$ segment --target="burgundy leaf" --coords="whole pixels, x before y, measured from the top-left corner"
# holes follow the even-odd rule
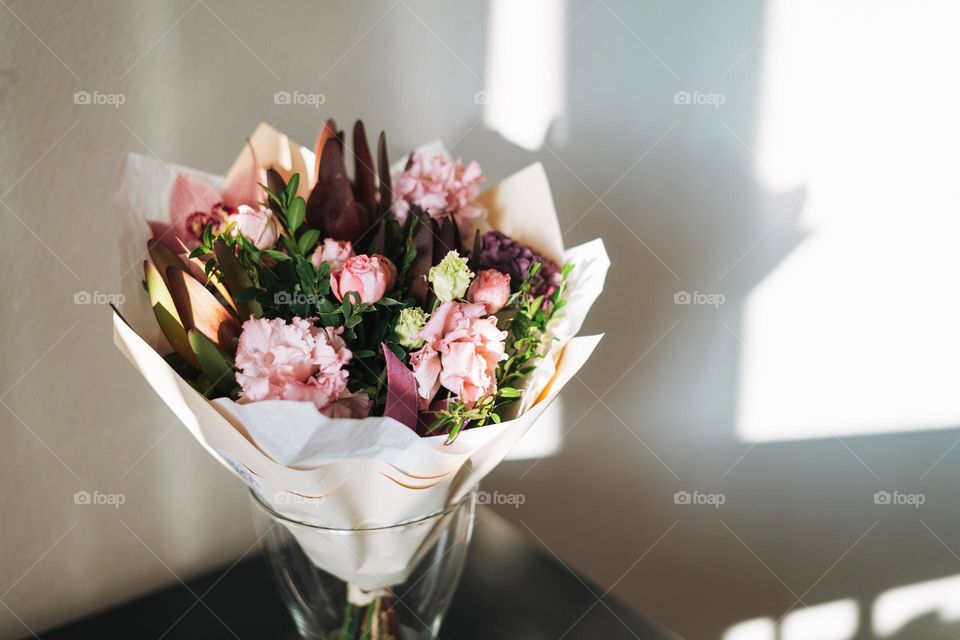
[[[390,349],[386,344],[382,344],[387,370],[387,396],[384,416],[393,418],[416,432],[418,421],[418,406],[419,400],[416,377]]]
[[[417,224],[413,232],[412,243],[417,253],[409,271],[409,292],[423,308],[427,309],[431,308],[430,301],[431,294],[427,280],[427,276],[431,267],[434,266],[434,235],[433,222],[430,216],[417,206],[411,206],[408,224]]]
[[[379,180],[379,214],[383,217],[391,208],[393,203],[392,184],[385,133],[381,132],[378,142],[378,160],[377,165]]]
[[[325,238],[355,242],[367,231],[370,225],[370,213],[355,200],[352,185],[347,175],[341,146],[336,138],[329,138],[324,145],[316,184],[310,194],[307,204],[306,221],[310,228],[318,229]]]
[[[480,264],[480,257],[483,247],[483,243],[482,236],[479,229],[475,231],[473,247],[470,254],[468,265],[469,269],[473,272],[478,274],[481,269]]]
[[[353,147],[355,166],[355,190],[357,199],[371,214],[377,211],[376,195],[377,191],[373,159],[368,144],[364,126],[362,121],[358,120],[354,126],[353,135]]]
[[[286,187],[286,183],[280,173],[274,168],[272,167],[267,170],[267,186],[279,197],[284,191]],[[277,208],[277,204],[265,197],[270,208],[275,210]],[[306,180],[306,176],[301,176],[300,180]]]
[[[450,251],[458,250],[458,239],[459,233],[451,216],[438,223],[437,233],[434,239],[433,256],[433,260],[435,264],[442,260],[447,254]]]
[[[315,154],[315,164],[313,177],[316,178],[319,174],[319,169],[324,148],[328,139],[336,137],[336,122],[332,119],[328,119],[324,125],[318,135],[314,150]],[[307,178],[301,175],[301,183]]]

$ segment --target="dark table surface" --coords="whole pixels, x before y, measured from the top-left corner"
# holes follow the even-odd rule
[[[658,640],[676,637],[569,569],[550,552],[535,545],[522,532],[486,508],[481,508],[462,581],[439,636],[447,640],[490,640],[627,639]],[[250,640],[255,639],[294,640],[296,636],[290,617],[276,592],[267,565],[259,555],[187,582],[188,589],[179,584],[41,635],[44,640],[65,640],[119,638],[158,639]]]

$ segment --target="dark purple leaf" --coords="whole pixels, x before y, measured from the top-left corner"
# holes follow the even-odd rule
[[[376,194],[377,190],[373,159],[368,144],[364,126],[362,121],[358,120],[354,126],[353,135],[353,147],[355,166],[355,194],[358,201],[372,214],[377,210]]]
[[[393,203],[392,183],[385,133],[381,132],[378,142],[378,161],[377,165],[379,180],[379,214],[384,217],[391,208]]]
[[[408,224],[416,224],[413,234],[412,243],[417,253],[409,271],[409,292],[423,308],[427,309],[431,308],[430,299],[432,295],[427,278],[430,269],[434,264],[434,235],[433,222],[429,215],[417,206],[411,206]]]
[[[307,204],[306,220],[309,227],[319,230],[324,238],[355,242],[366,232],[370,225],[370,213],[359,203],[355,200],[352,185],[347,175],[341,145],[336,138],[330,138],[325,142],[319,168],[317,182],[310,194]]]
[[[458,231],[452,219],[448,217],[438,223],[436,235],[434,239],[433,256],[433,260],[434,264],[438,263],[446,256],[448,252],[457,250]]]

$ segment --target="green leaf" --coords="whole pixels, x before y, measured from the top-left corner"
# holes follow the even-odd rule
[[[297,257],[296,272],[300,284],[301,290],[305,293],[315,297],[316,283],[316,271],[311,262],[301,257]],[[311,306],[316,305],[316,300],[311,300]]]
[[[177,311],[172,297],[161,275],[152,262],[144,260],[145,280],[151,304],[162,332],[177,353],[195,368],[200,367],[189,344],[185,329]]]
[[[232,296],[242,320],[248,319],[251,315],[258,318],[263,316],[262,306],[254,300],[255,292],[242,300],[239,298],[239,294],[244,291],[253,288],[253,281],[249,273],[240,262],[234,253],[234,249],[219,239],[213,246],[223,282]]]
[[[522,396],[522,391],[515,388],[509,387],[504,387],[499,390],[499,395],[504,398],[516,398]]]
[[[248,302],[256,299],[257,294],[261,291],[255,287],[251,286],[241,290],[233,296],[234,300],[239,303],[242,302]]]
[[[297,246],[302,255],[306,256],[318,241],[320,237],[320,231],[316,229],[309,229],[303,233],[298,241]]]
[[[299,173],[294,173],[291,177],[285,189],[286,201],[291,203],[293,196],[294,198],[296,194],[298,189],[300,178]]]
[[[229,393],[237,383],[232,367],[225,356],[214,346],[212,342],[197,330],[191,328],[188,332],[189,341],[199,363],[201,371],[211,382],[212,386],[224,393]]]
[[[298,196],[290,204],[286,213],[288,228],[291,234],[295,233],[303,223],[306,215],[306,204],[303,198]]]
[[[272,250],[268,249],[263,251],[263,253],[281,262],[286,261],[292,259],[288,255],[280,251]]]

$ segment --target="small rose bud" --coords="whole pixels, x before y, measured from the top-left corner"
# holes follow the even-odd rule
[[[505,306],[510,296],[510,276],[493,269],[487,269],[479,272],[467,291],[467,300],[472,303],[478,303],[483,304],[488,315],[495,313]]]
[[[373,304],[382,298],[386,292],[392,288],[397,278],[397,270],[390,260],[382,255],[374,254],[373,256],[361,255],[351,257],[345,261],[342,268],[331,273],[331,289],[336,298],[342,301],[345,294],[352,291],[358,294],[362,303]]]
[[[256,248],[261,250],[273,248],[279,238],[279,230],[277,222],[272,212],[265,208],[254,209],[246,205],[240,205],[233,220],[236,230],[250,241]]]

